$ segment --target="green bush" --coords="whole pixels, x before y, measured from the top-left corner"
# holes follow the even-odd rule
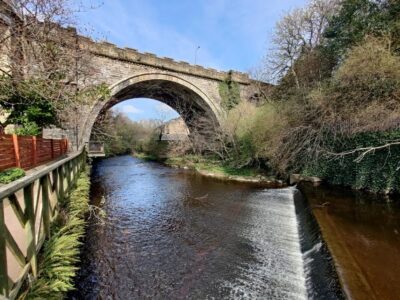
[[[0,104],[3,108],[12,110],[5,125],[10,124],[17,124],[27,128],[30,134],[34,128],[34,127],[41,128],[51,125],[58,125],[57,114],[53,101],[45,96],[46,94],[48,86],[41,80],[27,80],[19,81],[16,85],[16,81],[11,78],[3,75],[0,79],[0,93],[2,97]]]
[[[7,184],[24,176],[25,176],[25,172],[23,169],[17,168],[13,168],[0,172],[0,183],[3,184]]]
[[[396,0],[383,0],[379,1],[363,0],[345,0],[341,2],[341,9],[330,21],[328,26],[324,33],[326,40],[323,51],[328,53],[335,58],[336,62],[340,63],[343,56],[348,50],[361,41],[368,35],[380,37],[383,36],[392,36],[393,42],[393,49],[397,49],[399,53],[400,33],[399,28],[400,24],[399,20],[400,14],[400,2]]]
[[[22,127],[17,127],[15,134],[22,136],[36,136],[40,134],[41,130],[41,129],[35,122],[31,122],[27,121],[22,123]]]

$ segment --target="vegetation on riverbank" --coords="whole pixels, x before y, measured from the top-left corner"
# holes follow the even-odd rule
[[[323,177],[329,182],[377,192],[396,192],[400,191],[399,154],[400,86],[400,22],[400,3],[396,1],[347,0],[332,11],[319,42],[302,49],[289,69],[281,78],[270,99],[284,122],[279,121],[275,127],[284,125],[281,132],[267,139],[276,141],[268,156],[272,165],[281,173],[301,172],[305,174]],[[314,12],[317,1],[311,1],[311,5],[298,15],[290,13],[281,25],[289,26],[303,14],[307,25],[307,13]],[[322,1],[326,8],[333,7],[334,1]],[[297,25],[307,34],[307,27]],[[301,41],[300,37],[292,37],[292,41]],[[291,27],[281,28],[287,34]]]
[[[72,191],[71,195],[60,204],[60,211],[56,220],[52,225],[50,238],[44,243],[43,250],[39,257],[38,278],[26,292],[21,295],[19,299],[62,299],[66,293],[74,288],[74,278],[78,269],[78,265],[80,252],[80,248],[85,231],[85,215],[89,209],[89,191],[90,187],[89,170],[87,166],[81,173],[77,181],[76,188]]]
[[[201,171],[206,171],[211,172],[217,174],[228,176],[233,176],[254,177],[264,175],[261,170],[257,170],[253,168],[245,167],[240,169],[236,168],[230,166],[225,164],[219,160],[214,159],[214,160],[209,159],[203,156],[195,155],[185,155],[178,157],[159,158],[159,157],[150,154],[140,153],[135,153],[134,156],[143,159],[151,161],[156,161],[161,162],[171,167],[186,168]]]
[[[323,177],[330,183],[350,186],[354,188],[387,193],[400,191],[399,137],[400,106],[400,3],[396,1],[343,0],[311,0],[307,7],[290,12],[278,22],[274,37],[274,51],[270,53],[263,71],[276,83],[262,103],[241,102],[230,109],[221,127],[217,128],[211,124],[201,124],[205,128],[216,128],[208,132],[199,152],[209,153],[234,167],[261,166],[285,178],[292,173]]]
[[[162,123],[160,122],[148,122],[148,124],[142,124],[131,120],[125,115],[121,113],[113,111],[108,111],[95,125],[92,133],[93,139],[104,143],[105,149],[105,154],[108,156],[113,156],[132,153],[132,151],[142,151],[142,147],[149,144],[155,133],[156,127]]]
[[[269,185],[272,187],[279,187],[284,186],[283,180],[278,180],[275,176],[269,175],[262,169],[251,167],[244,167],[239,169],[223,163],[221,160],[216,159],[212,160],[206,157],[197,155],[190,155],[190,154],[177,157],[162,158],[149,154],[135,152],[133,156],[146,160],[159,162],[171,167],[187,169],[196,171],[199,174],[208,177],[224,180],[240,182],[249,182]]]

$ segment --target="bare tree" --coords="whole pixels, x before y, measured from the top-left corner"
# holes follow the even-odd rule
[[[91,56],[89,52],[80,47],[78,34],[75,28],[71,27],[74,23],[73,19],[74,11],[69,0],[6,0],[0,7],[3,15],[9,16],[9,22],[0,27],[0,41],[1,53],[8,55],[0,63],[0,84],[3,92],[0,98],[0,105],[4,108],[13,108],[20,104],[27,105],[34,104],[39,98],[49,102],[52,108],[56,111],[59,123],[64,124],[74,124],[78,122],[75,118],[82,105],[96,97],[94,92],[98,88],[86,82],[87,75],[91,72],[90,62]]]
[[[272,54],[266,61],[267,65],[272,68],[274,76],[279,78],[284,75],[289,71],[292,73],[298,88],[300,87],[299,79],[295,67],[295,63],[301,55],[310,51],[320,44],[323,38],[322,34],[328,23],[329,19],[337,10],[339,6],[339,0],[311,0],[307,7],[303,8],[295,9],[283,17],[276,25],[275,32],[272,41],[274,46],[272,50]]]

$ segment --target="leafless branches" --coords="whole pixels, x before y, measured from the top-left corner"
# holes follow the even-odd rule
[[[90,84],[85,84],[87,76],[91,70],[90,63],[91,55],[80,47],[77,32],[69,26],[73,25],[73,10],[68,0],[15,0],[13,4],[3,8],[4,14],[10,16],[11,21],[7,24],[0,25],[0,53],[5,56],[0,62],[1,85],[7,84],[11,87],[9,96],[13,94],[29,94],[33,93],[49,101],[57,112],[61,123],[76,122],[76,120],[71,120],[71,116],[76,116],[76,111],[88,97],[85,90],[90,89]],[[1,104],[7,105],[7,99],[2,99]],[[21,99],[22,102],[28,99]]]
[[[287,14],[277,23],[272,41],[274,45],[271,57],[267,59],[267,65],[272,68],[274,75],[279,78],[290,71],[294,77],[298,88],[300,87],[299,79],[294,65],[301,55],[310,51],[321,43],[323,31],[327,25],[329,18],[337,11],[339,4],[339,0],[312,0],[306,8],[296,9]]]
[[[338,153],[328,152],[329,151],[326,152],[328,156],[331,156],[342,157],[358,153],[360,153],[356,158],[354,161],[358,163],[362,161],[366,155],[373,153],[380,150],[390,148],[390,147],[400,145],[400,140],[396,140],[384,144],[382,145],[377,146],[361,147],[346,151]]]

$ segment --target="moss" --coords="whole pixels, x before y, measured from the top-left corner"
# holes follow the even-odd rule
[[[77,186],[70,196],[61,206],[59,216],[52,226],[51,232],[51,236],[45,243],[39,259],[39,268],[38,279],[34,281],[30,289],[21,295],[19,299],[63,299],[66,292],[74,289],[74,284],[73,280],[79,268],[78,265],[80,252],[80,248],[85,231],[85,215],[88,211],[89,207],[89,195],[90,183],[88,171],[86,168],[80,175],[77,182]]]
[[[17,168],[11,168],[4,171],[0,172],[0,183],[3,184],[7,184],[13,181],[25,176],[25,172],[23,169]]]

